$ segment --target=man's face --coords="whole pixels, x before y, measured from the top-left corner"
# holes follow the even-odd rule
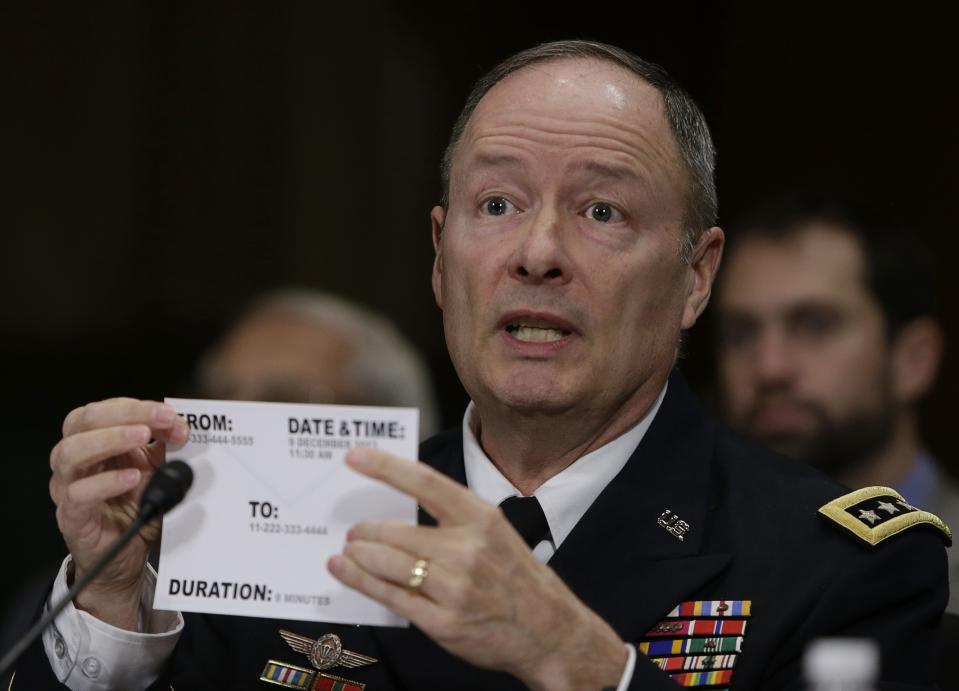
[[[881,309],[866,288],[863,258],[857,240],[839,227],[813,223],[782,239],[748,239],[733,250],[725,265],[719,298],[719,368],[725,413],[734,427],[782,453],[807,460],[832,473],[868,460],[886,441],[895,407],[892,397],[890,354]]]
[[[231,330],[219,346],[201,384],[203,396],[223,399],[354,404],[367,403],[356,395],[346,381],[345,373],[350,354],[350,346],[346,339],[317,321],[297,314],[278,310],[268,310],[253,314]]]
[[[538,64],[518,71],[494,87],[479,104],[454,155],[448,213],[433,209],[434,237],[437,251],[433,282],[451,356],[465,388],[479,405],[497,405],[530,414],[620,410],[647,388],[660,389],[672,365],[680,328],[690,326],[706,302],[703,294],[692,300],[693,271],[679,260],[686,181],[658,92],[627,71],[601,62],[577,59]]]

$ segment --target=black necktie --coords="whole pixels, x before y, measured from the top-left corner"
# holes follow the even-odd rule
[[[515,496],[505,499],[499,506],[514,528],[531,548],[550,535],[550,530],[546,517],[538,500],[535,496],[525,497]]]

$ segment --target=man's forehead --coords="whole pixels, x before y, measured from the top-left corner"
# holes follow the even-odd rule
[[[226,335],[222,343],[223,351],[251,352],[287,350],[320,351],[345,351],[351,347],[348,337],[333,325],[295,311],[281,308],[268,307],[247,316]]]
[[[864,266],[861,244],[852,230],[832,221],[824,220],[811,220],[799,224],[787,231],[777,234],[748,234],[734,247],[734,254],[738,254],[741,250],[747,253],[777,255],[785,261],[814,263],[839,268],[844,268],[846,273],[858,273]]]
[[[480,101],[470,120],[456,154],[473,171],[479,162],[521,151],[532,146],[575,157],[600,157],[609,172],[629,171],[635,177],[647,180],[658,179],[660,184],[679,190],[685,187],[683,169],[676,142],[666,116],[662,97],[654,87],[624,67],[597,59],[576,58],[553,60],[526,66],[500,81]],[[583,161],[566,160],[569,165],[582,171]]]
[[[554,110],[611,117],[626,118],[649,125],[668,126],[665,117],[662,96],[653,86],[623,66],[595,58],[561,58],[534,63],[521,68],[494,85],[478,104],[470,120],[470,125],[483,124],[488,120],[503,121],[533,113],[547,113]]]
[[[719,303],[731,306],[733,302],[742,305],[779,304],[814,299],[841,301],[869,298],[865,272],[865,263],[859,243],[848,230],[831,223],[815,222],[800,226],[782,237],[747,236],[736,245],[727,260],[720,279]]]

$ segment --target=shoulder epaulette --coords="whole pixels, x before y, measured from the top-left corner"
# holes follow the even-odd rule
[[[908,504],[900,494],[894,490],[886,487],[873,486],[856,490],[832,500],[819,509],[820,514],[840,525],[871,546],[875,546],[886,539],[918,525],[928,525],[940,531],[947,545],[952,545],[951,529],[937,516]]]

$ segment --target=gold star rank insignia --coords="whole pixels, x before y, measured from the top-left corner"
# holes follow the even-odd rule
[[[856,490],[831,501],[819,508],[819,513],[850,532],[871,546],[877,545],[885,539],[916,526],[924,526],[933,528],[941,534],[947,545],[951,545],[952,537],[950,529],[936,515],[919,509],[907,503],[899,493],[887,487],[874,486]]]

